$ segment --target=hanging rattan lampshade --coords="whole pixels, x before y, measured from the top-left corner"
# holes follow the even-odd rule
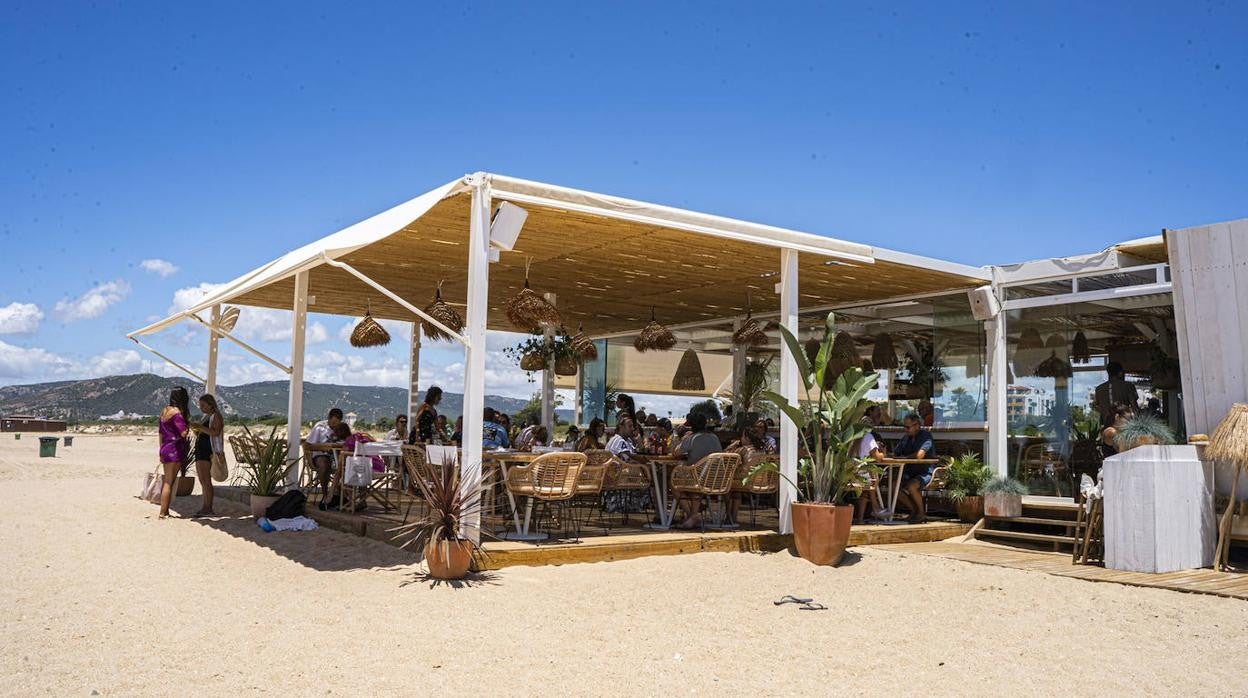
[[[582,361],[595,361],[598,357],[598,352],[595,343],[583,333],[583,326],[578,326],[578,332],[570,338],[571,347],[578,355]]]
[[[841,331],[836,333],[828,360],[828,365],[825,371],[825,381],[830,385],[847,370],[861,365],[861,359],[858,354],[852,336],[847,332]]]
[[[747,318],[732,336],[732,343],[739,346],[762,346],[767,344],[769,339],[761,324],[752,318],[752,311],[750,299],[747,291]]]
[[[562,321],[556,308],[529,287],[529,271],[531,260],[526,260],[524,288],[505,303],[505,312],[509,320],[514,327],[529,332],[539,332],[545,327],[551,327],[560,325]]]
[[[863,372],[868,374],[876,371],[871,360],[869,359],[863,359],[861,363],[861,367]]]
[[[1068,355],[1069,347],[1061,332],[1050,335],[1045,344],[1045,348],[1054,353],[1061,359],[1066,360]]]
[[[240,315],[240,308],[233,306],[228,306],[223,311],[219,320],[218,327],[221,331],[229,333],[236,325]]]
[[[1038,377],[1061,378],[1067,378],[1072,376],[1073,372],[1070,364],[1060,357],[1059,357],[1055,351],[1050,353],[1049,357],[1038,364],[1034,374]]]
[[[1070,362],[1088,363],[1091,357],[1088,341],[1083,331],[1078,331],[1075,335],[1073,339],[1070,351]]]
[[[441,293],[442,281],[439,281],[435,294],[435,300],[424,309],[424,311],[450,329],[458,333],[463,329],[463,318],[447,303],[442,298]],[[451,336],[427,320],[422,320],[421,325],[424,336],[434,341],[442,341],[451,339]]]
[[[813,368],[818,354],[821,348],[821,342],[813,337],[804,343],[804,351],[808,360],[809,365]]]
[[[676,338],[668,328],[658,323],[652,307],[650,321],[638,335],[634,341],[634,346],[637,351],[642,352],[657,350],[668,350],[675,346]]]
[[[891,335],[885,332],[877,334],[874,340],[874,345],[871,360],[873,365],[879,370],[886,370],[898,368],[898,362],[896,353]]]
[[[672,389],[683,391],[700,391],[705,390],[705,380],[697,353],[692,349],[687,349],[683,353],[672,381]]]
[[[390,340],[389,334],[382,325],[371,317],[371,303],[366,314],[353,330],[350,336],[350,342],[352,346],[359,348],[382,346],[389,344]]]

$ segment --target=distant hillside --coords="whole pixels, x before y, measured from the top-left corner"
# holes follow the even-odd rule
[[[169,392],[175,386],[187,387],[193,397],[203,392],[202,384],[184,379],[163,377],[152,374],[137,374],[71,381],[0,387],[0,414],[27,414],[81,421],[98,420],[101,416],[119,413],[154,415],[166,404]],[[304,383],[302,420],[322,418],[331,407],[338,407],[345,412],[354,412],[362,419],[373,421],[380,417],[392,418],[406,409],[407,391],[401,388]],[[218,386],[217,396],[227,415],[238,415],[249,418],[285,414],[288,400],[288,385],[281,380],[234,386]],[[452,420],[462,414],[462,394],[446,392],[438,411]],[[522,399],[486,395],[486,405],[513,414],[527,403]],[[570,418],[570,411],[560,410],[560,418]]]

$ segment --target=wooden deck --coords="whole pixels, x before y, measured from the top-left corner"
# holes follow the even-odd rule
[[[640,528],[641,518],[634,516],[633,526],[612,528],[610,532],[590,526],[585,528],[579,541],[565,540],[537,543],[485,540],[484,545],[483,569],[494,569],[520,565],[534,566],[622,560],[648,556],[685,554],[703,552],[774,552],[787,549],[792,545],[792,536],[775,533],[776,515],[774,511],[758,511],[758,527],[722,531],[663,531]],[[938,541],[968,533],[970,525],[956,522],[931,521],[920,525],[873,525],[853,526],[849,546],[878,545]],[[395,546],[391,530],[402,523],[404,512],[383,512],[376,508],[357,514],[320,510],[309,506],[305,513],[324,527],[365,537]],[[246,504],[249,498],[244,488],[217,487],[217,497]],[[742,518],[748,521],[748,513],[742,512]]]
[[[1072,564],[1070,554],[1025,550],[994,545],[933,542],[929,543],[908,543],[882,546],[885,550],[953,559],[973,563],[1033,571],[1096,582],[1106,582],[1241,599],[1248,599],[1248,573],[1220,572],[1209,569],[1189,570],[1157,574],[1139,573],[1111,570],[1098,566]]]

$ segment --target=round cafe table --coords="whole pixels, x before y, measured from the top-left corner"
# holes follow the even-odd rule
[[[935,465],[939,463],[939,459],[929,458],[922,459],[906,458],[887,458],[874,464],[884,469],[889,479],[889,486],[887,492],[881,488],[877,488],[877,494],[882,492],[888,495],[887,502],[878,502],[883,509],[883,522],[887,524],[900,524],[906,522],[894,521],[894,513],[904,470],[907,465],[918,464]]]

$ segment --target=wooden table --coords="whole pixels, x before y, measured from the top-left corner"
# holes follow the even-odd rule
[[[889,524],[902,522],[894,522],[893,518],[896,504],[905,467],[914,464],[935,465],[939,463],[939,459],[929,458],[922,459],[906,458],[887,458],[874,464],[884,469],[889,478],[888,499],[887,504],[880,502],[883,509],[881,513],[884,522]],[[878,488],[876,492],[881,492],[883,488]]]
[[[507,486],[507,472],[508,464],[517,465],[524,465],[530,463],[542,454],[535,453],[510,451],[483,452],[483,460],[496,465],[500,468],[501,475],[500,479],[508,498],[513,514],[514,532],[500,534],[499,539],[518,541],[535,541],[548,539],[548,535],[538,532],[530,532],[531,518],[533,506],[533,498],[529,496],[522,522],[514,496]]]

